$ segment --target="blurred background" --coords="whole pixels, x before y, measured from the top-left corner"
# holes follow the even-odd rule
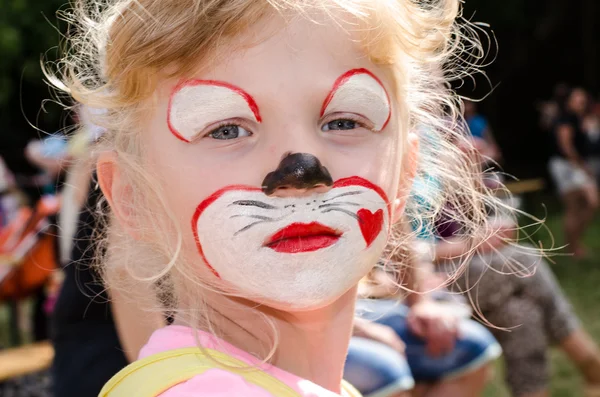
[[[600,5],[597,0],[549,0],[541,1],[507,0],[497,1],[465,0],[464,17],[470,21],[487,23],[491,28],[483,28],[498,42],[485,42],[492,64],[485,68],[490,82],[478,75],[475,85],[467,80],[460,91],[463,95],[484,100],[479,109],[489,120],[504,154],[506,171],[519,177],[541,176],[545,174],[548,139],[538,128],[539,115],[536,110],[539,103],[551,97],[556,84],[561,83],[585,87],[594,97],[600,93],[600,76],[599,33]],[[65,117],[53,103],[47,101],[41,111],[41,104],[52,97],[48,88],[43,82],[40,67],[40,58],[54,59],[64,24],[56,19],[56,11],[66,2],[54,0],[0,0],[0,115],[3,152],[20,146],[39,134],[28,123],[32,123],[44,131],[56,131],[64,126]]]
[[[599,100],[600,92],[600,0],[465,0],[463,17],[469,21],[490,24],[481,27],[490,65],[485,68],[486,76],[480,75],[456,85],[459,93],[478,101],[478,112],[486,119],[501,152],[503,170],[519,179],[530,183],[516,192],[521,199],[525,210],[545,219],[554,236],[554,242],[546,235],[540,237],[545,247],[565,245],[561,222],[562,206],[546,167],[552,151],[553,139],[541,121],[544,108],[556,95],[557,87],[583,87],[591,97],[590,108]],[[43,81],[40,65],[41,59],[55,60],[65,24],[57,19],[56,12],[65,6],[63,0],[0,0],[0,156],[18,184],[23,182],[24,189],[42,189],[54,180],[33,184],[30,179],[40,175],[40,168],[27,159],[24,151],[30,142],[65,129],[72,121],[52,99],[54,94]],[[600,340],[600,223],[597,215],[582,239],[589,252],[581,260],[568,255],[554,256],[552,267],[563,288],[586,327],[596,340]],[[9,346],[35,339],[43,339],[44,335],[36,337],[34,326],[25,327],[12,317],[19,311],[36,312],[36,299],[29,297],[27,307],[19,309],[9,304],[2,308],[0,319],[0,345]],[[572,365],[561,355],[553,353],[552,396],[580,396],[581,380]],[[488,387],[487,396],[509,396],[501,377]],[[35,192],[29,195],[37,198]]]

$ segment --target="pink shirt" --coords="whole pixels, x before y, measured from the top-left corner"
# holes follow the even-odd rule
[[[197,339],[203,347],[220,351],[251,365],[259,366],[264,371],[285,383],[304,397],[340,397],[339,395],[323,388],[307,380],[301,378],[268,364],[260,365],[260,361],[253,356],[214,336],[202,331],[195,332],[189,327],[171,325],[154,332],[146,345],[140,352],[139,359],[144,358],[151,355],[171,350],[197,346]],[[161,397],[225,397],[238,396],[261,397],[276,397],[259,387],[249,383],[239,375],[216,368],[207,371],[173,387],[161,394]]]

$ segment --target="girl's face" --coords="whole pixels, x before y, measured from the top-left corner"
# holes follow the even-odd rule
[[[225,289],[278,308],[307,309],[332,302],[358,282],[376,262],[383,250],[395,213],[400,177],[398,106],[392,95],[393,83],[384,69],[370,62],[350,35],[332,21],[319,25],[301,18],[283,27],[275,26],[277,18],[273,17],[245,34],[239,40],[253,39],[272,27],[276,33],[244,51],[222,51],[219,62],[186,79],[165,83],[159,90],[157,107],[146,124],[143,138],[148,168],[159,177],[165,191],[167,203],[184,231],[184,256],[198,265],[199,275],[218,283]]]

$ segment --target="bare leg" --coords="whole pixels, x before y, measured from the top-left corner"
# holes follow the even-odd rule
[[[412,396],[411,392],[407,391],[408,392],[401,392],[397,394],[395,394],[389,397],[412,397]]]
[[[436,397],[440,396],[449,397],[479,397],[481,396],[486,385],[490,378],[491,368],[489,364],[477,370],[469,373],[459,378],[448,381],[441,382],[437,384],[428,387],[420,386],[424,393],[419,395],[425,397]],[[415,389],[417,392],[418,388]]]
[[[569,250],[577,255],[581,255],[583,249],[581,246],[581,239],[587,225],[587,221],[586,217],[589,213],[587,206],[584,190],[579,189],[567,193],[563,195],[563,199],[565,207],[564,218],[564,227],[565,237]]]
[[[599,195],[598,188],[595,184],[588,184],[583,189],[585,198],[589,208],[594,213],[597,211],[600,204],[600,199]]]
[[[413,390],[412,393],[412,397],[425,397],[430,387],[430,386],[422,384],[417,384]]]
[[[560,344],[561,349],[568,355],[571,360],[578,368],[588,385],[600,387],[600,349],[588,334],[582,329],[578,329],[566,338]]]
[[[581,207],[584,209],[585,213],[584,215],[582,214],[584,221],[584,232],[593,221],[599,205],[599,200],[598,189],[595,184],[591,184],[582,188],[582,193],[585,204]]]

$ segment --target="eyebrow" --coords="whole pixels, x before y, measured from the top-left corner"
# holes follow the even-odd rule
[[[223,81],[213,80],[191,79],[180,82],[175,88],[174,88],[170,96],[167,112],[167,124],[172,133],[179,139],[185,142],[190,142],[190,140],[182,136],[173,125],[171,120],[172,116],[172,106],[175,98],[184,88],[200,86],[202,85],[220,87],[228,89],[242,97],[247,104],[250,110],[253,114],[257,122],[262,122],[259,108],[255,100],[251,95],[241,88],[232,84]]]
[[[386,127],[389,122],[391,118],[391,104],[390,97],[381,80],[372,72],[365,68],[355,68],[357,69],[352,69],[346,72],[337,78],[332,87],[332,88],[325,99],[321,107],[320,116],[322,118],[335,95],[339,88],[349,81],[354,76],[362,74],[366,74],[375,80],[381,87],[385,93],[387,101],[388,106],[390,109],[387,119],[383,125],[382,129]]]

